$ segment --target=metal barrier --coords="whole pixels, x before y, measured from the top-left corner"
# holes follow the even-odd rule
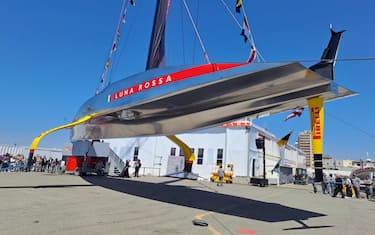
[[[147,175],[160,176],[160,174],[161,168],[153,167],[141,167],[142,173],[143,176]],[[156,171],[156,175],[155,173]]]

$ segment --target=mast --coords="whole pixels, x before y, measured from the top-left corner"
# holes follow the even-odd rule
[[[170,2],[170,0],[158,0],[157,2],[156,9],[154,17],[154,21],[152,33],[150,42],[148,58],[147,62],[146,69],[147,70],[154,68],[161,67],[165,65],[165,31],[166,19]]]

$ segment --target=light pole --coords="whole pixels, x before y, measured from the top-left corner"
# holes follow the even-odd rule
[[[263,180],[261,180],[260,185],[262,187],[266,187],[264,186],[268,185],[268,182],[266,178],[266,168],[265,151],[265,135],[263,135],[262,138],[258,138],[256,139],[256,143],[257,149],[263,149]]]

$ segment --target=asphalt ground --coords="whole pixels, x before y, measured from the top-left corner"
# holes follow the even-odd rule
[[[333,198],[320,192],[314,194],[311,185],[290,185],[262,187],[234,184],[225,184],[222,188],[211,182],[187,180],[172,178],[147,176],[129,179],[110,177],[60,175],[44,173],[9,172],[0,174],[0,234],[39,234],[77,234],[81,235],[112,234],[215,234],[375,234],[375,202],[365,199],[345,198]],[[207,226],[193,225],[193,220],[204,222]]]

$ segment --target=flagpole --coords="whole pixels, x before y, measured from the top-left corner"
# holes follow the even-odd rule
[[[263,184],[259,185],[262,187],[266,186],[266,166],[265,151],[265,135],[263,135],[263,174],[264,172],[263,177]]]
[[[266,157],[265,150],[265,138],[266,140],[265,134],[262,134],[261,137],[256,139],[256,145],[257,149],[262,149],[263,151],[263,179],[261,178],[254,179],[252,178],[250,179],[250,183],[259,184],[260,187],[263,187],[268,186],[268,181],[266,178],[266,162],[265,155]]]

